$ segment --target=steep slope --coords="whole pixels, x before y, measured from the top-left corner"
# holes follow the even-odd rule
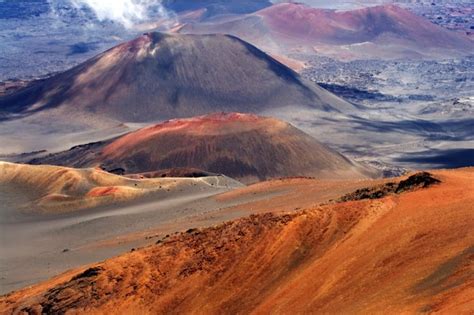
[[[37,166],[0,162],[0,194],[2,201],[0,205],[1,222],[22,212],[26,214],[41,213],[60,213],[114,204],[125,203],[147,197],[153,197],[159,200],[179,191],[181,195],[191,194],[196,191],[205,189],[220,192],[218,185],[213,187],[216,182],[223,187],[234,188],[242,185],[231,179],[216,175],[203,178],[177,178],[135,179],[114,175],[98,169],[77,169],[47,165]]]
[[[215,173],[219,173],[248,182],[286,176],[315,176],[323,178],[344,178],[365,177],[371,173],[287,123],[274,119],[249,114],[231,113],[220,113],[186,119],[176,119],[136,131],[119,138],[99,143],[76,147],[68,151],[32,161],[35,164],[55,164],[82,167],[97,166],[117,173],[142,173],[177,167],[196,168]]]
[[[434,312],[464,314],[472,313],[474,306],[472,298],[474,285],[473,273],[474,237],[471,232],[474,221],[474,169],[462,169],[453,171],[437,171],[433,174],[442,182],[431,187],[378,199],[332,204],[289,214],[262,214],[200,230],[191,230],[148,247],[106,261],[64,274],[44,283],[5,296],[0,299],[0,310],[4,312],[59,313],[70,311],[89,314],[124,312],[136,312],[144,314],[168,313],[177,314],[198,312],[207,314],[240,313],[266,314],[271,313],[341,313],[345,314]]]
[[[4,119],[22,117],[39,113],[65,121],[80,121],[88,125],[102,125],[104,120],[114,120],[120,122],[147,122],[224,110],[251,112],[260,112],[266,109],[299,105],[326,111],[348,109],[352,106],[328,92],[312,84],[307,84],[294,72],[248,43],[234,37],[222,35],[167,35],[159,33],[148,33],[132,41],[118,46],[70,70],[39,82],[17,92],[0,98],[0,106]]]
[[[470,54],[474,48],[474,43],[465,36],[445,29],[434,24],[429,21],[395,5],[386,5],[346,11],[319,9],[312,8],[302,4],[285,3],[278,4],[246,16],[233,18],[214,23],[191,24],[184,28],[182,32],[197,33],[229,33],[240,37],[268,51],[281,52],[291,52],[312,51],[313,49],[322,54],[333,54],[337,57],[353,58],[372,57],[382,58],[411,57],[451,57],[455,55]]]

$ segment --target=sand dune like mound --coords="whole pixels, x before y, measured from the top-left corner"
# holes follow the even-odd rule
[[[97,166],[112,172],[119,172],[124,174],[150,172],[177,167],[194,168],[225,175],[246,182],[253,182],[270,178],[293,176],[316,176],[320,178],[362,178],[376,174],[356,164],[289,124],[279,120],[250,114],[232,113],[219,113],[186,119],[172,120],[136,131],[116,139],[73,149],[44,158],[31,161],[34,163],[76,166],[74,167]]]
[[[345,314],[438,312],[445,313],[471,313],[474,309],[472,298],[474,285],[473,269],[474,237],[471,231],[474,224],[474,169],[462,169],[453,171],[435,171],[433,176],[442,182],[432,186],[378,199],[345,202],[316,207],[289,214],[262,214],[204,229],[191,229],[184,233],[163,240],[154,245],[78,270],[69,272],[44,283],[7,295],[0,299],[0,309],[5,312],[43,312],[50,313],[72,311],[84,313],[138,312],[144,314],[169,313],[179,314],[197,312],[209,314],[236,313],[341,313]]]
[[[241,186],[237,182],[222,176],[211,176],[203,178],[173,178],[137,179],[128,178],[112,174],[96,168],[78,169],[46,165],[36,166],[0,162],[0,196],[2,196],[2,204],[0,210],[9,212],[19,210],[29,213],[59,213],[133,201],[141,198],[150,197],[163,198],[171,193],[180,191],[184,195],[200,189],[213,189],[214,184],[218,183],[223,186],[234,187]]]

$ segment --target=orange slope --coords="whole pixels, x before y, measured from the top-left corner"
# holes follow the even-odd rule
[[[435,175],[442,183],[429,188],[387,197],[382,199],[357,201],[326,205],[290,214],[268,214],[258,215],[202,230],[192,231],[166,239],[162,243],[132,252],[96,265],[92,269],[71,271],[45,283],[0,298],[0,310],[7,313],[22,310],[52,312],[72,311],[104,314],[120,312],[194,314],[251,313],[259,314],[278,313],[400,313],[433,312],[466,314],[474,312],[474,246],[474,169],[462,169],[453,171],[435,171]]]

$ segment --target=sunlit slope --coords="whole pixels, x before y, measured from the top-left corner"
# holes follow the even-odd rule
[[[37,166],[0,162],[0,191],[3,200],[0,209],[11,211],[16,210],[30,213],[41,212],[58,213],[120,203],[136,200],[147,197],[165,198],[169,195],[177,193],[183,195],[199,191],[214,190],[224,187],[239,187],[239,183],[223,176],[212,176],[200,178],[169,178],[147,179],[132,179],[108,173],[99,169],[92,168],[80,169],[45,165]]]
[[[98,314],[114,312],[163,313],[243,313],[263,314],[274,313],[342,313],[346,314],[434,312],[466,314],[473,312],[473,265],[474,185],[472,168],[453,171],[437,171],[432,174],[442,182],[430,187],[391,195],[385,198],[332,204],[309,209],[291,214],[271,214],[257,215],[210,228],[188,232],[162,241],[158,244],[76,271],[72,271],[45,283],[3,297],[0,304],[3,311],[73,312]]]

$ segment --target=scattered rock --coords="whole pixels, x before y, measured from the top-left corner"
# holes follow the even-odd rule
[[[189,234],[197,234],[199,232],[198,229],[194,228],[191,228],[187,230],[186,233]]]
[[[122,176],[125,175],[125,169],[118,167],[120,168],[116,168],[108,170],[104,168],[102,169],[108,172],[113,174]]]
[[[89,278],[98,276],[103,269],[104,268],[98,267],[91,267],[93,268],[89,268],[83,272],[75,276],[71,279],[72,281],[85,278]]]
[[[368,199],[377,199],[382,198],[390,194],[395,192],[396,188],[396,183],[388,183],[386,184],[372,187],[364,188],[359,189],[342,197],[337,201],[341,202],[352,201]]]
[[[433,177],[430,173],[426,172],[421,172],[415,174],[411,176],[407,179],[400,182],[395,192],[396,193],[401,193],[405,191],[411,190],[415,188],[426,188],[434,184],[440,183],[441,181]]]
[[[430,173],[426,172],[421,172],[413,175],[408,178],[408,179],[400,181],[399,183],[390,182],[385,184],[372,187],[362,188],[357,190],[342,197],[337,201],[341,202],[352,201],[367,199],[379,199],[391,194],[398,194],[416,189],[422,188],[426,188],[434,184],[440,183],[441,181],[433,177]]]

